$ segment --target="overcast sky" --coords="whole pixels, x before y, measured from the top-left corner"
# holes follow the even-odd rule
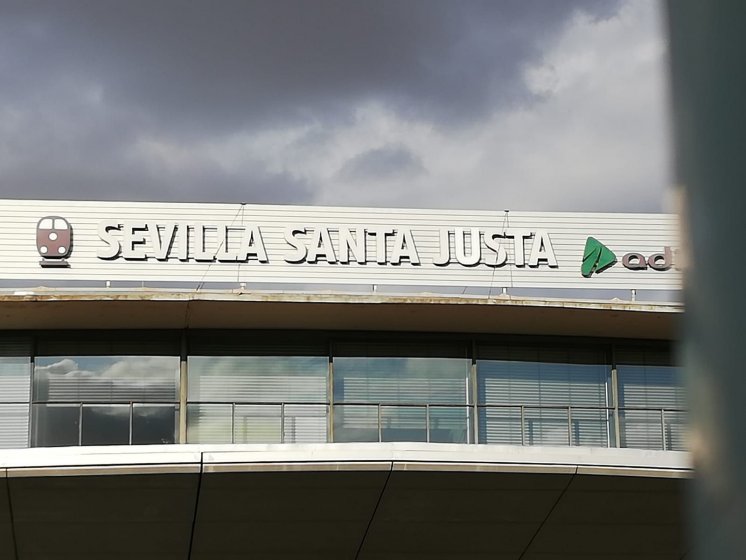
[[[659,211],[667,209],[668,161],[665,78],[666,50],[658,4],[649,0],[377,0],[103,1],[2,1],[0,8],[0,195],[17,198],[204,201],[533,210]]]

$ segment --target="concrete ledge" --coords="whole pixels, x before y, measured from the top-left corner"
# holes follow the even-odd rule
[[[687,478],[692,475],[691,457],[689,453],[629,449],[537,447],[491,445],[404,443],[351,443],[345,444],[191,445],[128,446],[41,448],[5,451],[0,459],[0,471],[10,477],[136,474],[295,471],[367,471],[383,470],[410,471],[551,473]]]
[[[656,304],[616,301],[522,298],[506,296],[486,297],[471,296],[306,294],[302,293],[232,292],[133,290],[78,291],[34,289],[0,294],[0,322],[2,330],[19,329],[177,329],[190,328],[402,331],[525,334],[674,340],[683,306],[675,304]]]

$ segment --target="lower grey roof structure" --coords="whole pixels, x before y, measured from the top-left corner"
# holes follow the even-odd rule
[[[567,448],[398,443],[350,444],[207,446],[185,445],[10,450],[0,460],[0,557],[18,560],[57,559],[124,559],[223,560],[244,558],[303,559],[426,559],[557,560],[591,558],[663,560],[684,558],[687,550],[681,502],[692,471],[688,453],[625,449]]]

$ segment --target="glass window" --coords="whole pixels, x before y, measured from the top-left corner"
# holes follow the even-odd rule
[[[29,409],[31,374],[30,358],[31,344],[30,339],[13,337],[1,337],[0,342],[0,448],[20,448],[28,446]]]
[[[189,402],[249,402],[253,403],[270,402],[278,403],[287,402],[327,402],[328,357],[282,356],[190,356],[188,360],[189,374]]]
[[[233,423],[232,404],[200,404],[190,403],[187,407],[187,443],[233,443]]]
[[[82,409],[82,418],[81,445],[126,445],[130,443],[130,405],[84,405]]]
[[[56,356],[54,357],[37,357],[34,375],[34,402],[174,402],[178,399],[179,358],[173,356]]]
[[[665,448],[669,450],[682,450],[686,448],[687,417],[686,411],[687,405],[686,390],[681,369],[673,365],[671,351],[666,348],[623,348],[617,351],[617,365],[619,389],[620,423],[622,446],[638,448],[663,449],[665,436]]]
[[[124,336],[120,339],[110,334],[93,333],[90,337],[69,334],[61,337],[41,337],[40,348],[43,355],[36,357],[33,378],[34,423],[32,433],[32,443],[36,446],[83,445],[115,445],[165,443],[175,443],[178,432],[178,415],[177,411],[180,359],[177,355],[142,355],[146,351],[154,349],[165,350],[163,343],[156,337],[148,341],[146,333]],[[66,342],[70,344],[70,349],[91,352],[83,355],[49,353],[63,349]],[[131,351],[131,355],[106,355],[101,352],[117,349]]]
[[[177,405],[139,404],[132,405],[132,444],[171,444],[176,443],[178,431],[179,418]]]
[[[539,445],[574,445],[609,446],[611,439],[610,420],[610,379],[611,367],[602,349],[561,346],[504,346],[480,347],[477,363],[477,373],[480,443]]]
[[[42,447],[65,446],[75,446],[80,445],[80,426],[81,406],[72,404],[33,404],[33,420],[32,445]]]
[[[10,403],[13,402],[28,402],[30,395],[30,360],[29,356],[21,357],[0,356],[0,402]]]
[[[0,403],[0,448],[19,448],[28,447],[29,411],[29,403]]]
[[[217,443],[327,442],[328,356],[238,356],[190,356],[188,361],[189,369],[189,409],[187,417],[188,442]],[[235,406],[224,407],[218,403],[235,403]]]
[[[378,441],[379,435],[382,441],[461,441],[470,431],[469,418],[461,407],[448,405],[465,405],[469,403],[469,377],[471,362],[466,356],[465,348],[459,346],[390,344],[370,344],[341,345],[334,358],[334,441]]]

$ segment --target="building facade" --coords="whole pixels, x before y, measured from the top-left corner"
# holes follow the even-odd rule
[[[0,202],[0,447],[10,449],[4,472],[11,497],[13,482],[116,469],[140,456],[143,477],[158,465],[179,463],[178,453],[199,454],[186,462],[197,471],[197,497],[205,474],[228,464],[276,465],[279,473],[312,463],[314,472],[366,464],[408,464],[410,470],[476,472],[548,472],[528,487],[581,468],[632,478],[635,496],[642,477],[678,480],[688,478],[686,395],[674,348],[681,305],[669,299],[681,286],[675,218],[664,215],[483,212],[147,203],[7,201]],[[160,549],[159,557],[229,558],[241,551],[236,535],[224,536],[195,554],[176,547]],[[401,534],[401,546],[392,550],[358,547],[360,557],[437,557]],[[54,557],[55,547],[39,548],[8,522],[16,558]],[[674,534],[658,548],[662,558],[684,551],[679,520],[660,521]],[[296,557],[350,558],[351,545],[332,551],[318,543]],[[501,550],[484,543],[442,556],[469,558]],[[210,468],[212,453],[251,453],[219,464]],[[295,557],[289,551],[267,543],[266,557]],[[214,526],[192,520],[189,551],[198,533]],[[93,558],[107,550],[102,543],[77,556]],[[528,533],[519,555],[530,552],[535,540]],[[140,548],[125,557],[146,557]]]

